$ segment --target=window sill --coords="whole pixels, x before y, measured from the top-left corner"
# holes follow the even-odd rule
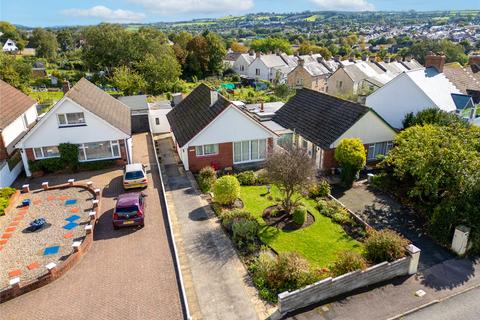
[[[87,126],[87,124],[78,124],[74,125],[59,125],[58,128],[67,128],[76,127],[80,127]]]
[[[121,159],[121,157],[119,156],[117,157],[101,158],[93,159],[83,160],[79,160],[79,163],[92,162],[96,161],[109,160]]]
[[[260,162],[267,160],[265,159],[255,159],[257,160],[252,160],[237,162],[234,161],[233,164],[243,164],[247,163]]]
[[[219,153],[215,154],[203,155],[195,155],[197,159],[198,158],[208,158],[215,157],[219,155]]]

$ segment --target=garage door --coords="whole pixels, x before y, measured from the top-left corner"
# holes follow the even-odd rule
[[[131,118],[132,133],[150,132],[149,131],[148,114],[144,115],[132,115]]]

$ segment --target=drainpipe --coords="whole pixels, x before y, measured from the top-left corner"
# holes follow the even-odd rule
[[[25,173],[27,177],[31,177],[32,175],[32,174],[29,167],[28,160],[26,153],[24,148],[23,147],[20,151],[22,160],[24,167]]]

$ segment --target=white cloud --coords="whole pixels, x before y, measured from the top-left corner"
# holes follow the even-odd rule
[[[138,22],[145,18],[146,14],[139,12],[135,12],[121,9],[113,10],[109,8],[104,6],[99,5],[86,9],[81,9],[77,8],[67,9],[63,11],[64,14],[69,16],[78,17],[97,18],[103,21],[112,22]]]
[[[370,3],[366,0],[311,0],[312,4],[313,3],[322,10],[328,10],[349,11],[371,11],[375,10],[374,5]]]
[[[224,12],[225,15],[234,12],[241,12],[252,8],[254,4],[254,0],[130,0],[130,2],[144,6],[146,10],[157,12],[163,15],[175,15],[181,13],[201,13],[206,14]]]

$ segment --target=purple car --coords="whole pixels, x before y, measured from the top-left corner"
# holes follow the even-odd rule
[[[134,192],[122,194],[118,197],[116,205],[113,214],[112,221],[114,229],[118,229],[119,227],[130,226],[144,226],[145,204],[145,195],[141,192]]]

